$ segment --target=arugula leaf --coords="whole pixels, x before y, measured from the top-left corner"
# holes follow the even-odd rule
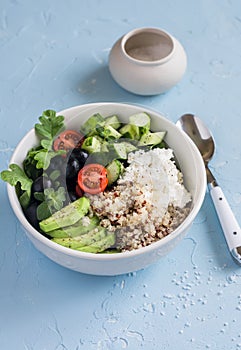
[[[56,112],[53,110],[47,110],[42,113],[42,116],[39,117],[39,122],[41,123],[36,123],[35,126],[35,130],[37,134],[40,138],[46,139],[52,141],[57,134],[64,128],[64,116],[56,116]]]
[[[31,192],[31,188],[33,181],[27,177],[27,176],[23,170],[19,165],[12,163],[14,164],[10,164],[9,169],[11,170],[6,170],[2,171],[0,175],[2,180],[9,183],[12,186],[16,186],[18,182],[19,183],[20,183],[22,191],[27,191],[27,192],[30,196]]]
[[[37,151],[36,151],[33,158],[37,161],[36,166],[37,169],[43,169],[45,170],[49,167],[51,159],[55,157],[59,153],[52,151],[51,151],[47,149],[42,149]]]

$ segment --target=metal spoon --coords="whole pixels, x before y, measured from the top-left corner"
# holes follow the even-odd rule
[[[230,253],[236,262],[241,266],[241,230],[239,225],[224,195],[215,178],[209,169],[208,164],[214,154],[215,146],[213,138],[210,132],[201,120],[196,116],[192,114],[185,114],[177,121],[176,125],[186,133],[191,138],[198,148],[203,158],[205,165],[207,176],[207,180],[209,191],[211,196],[225,236]]]

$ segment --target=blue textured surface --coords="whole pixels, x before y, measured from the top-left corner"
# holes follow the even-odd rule
[[[61,110],[71,106],[90,102],[109,101],[138,103],[158,110],[171,120],[176,121],[181,114],[188,112],[197,113],[211,128],[215,136],[217,148],[211,167],[217,177],[238,220],[241,209],[241,141],[240,137],[241,119],[241,5],[240,1],[224,0],[179,1],[139,0],[117,2],[105,0],[60,1],[0,0],[0,170],[5,169],[16,145],[21,138],[33,125],[42,111],[48,108]],[[187,236],[172,253],[154,265],[142,271],[117,277],[98,277],[79,274],[61,267],[47,259],[32,246],[15,218],[8,201],[5,183],[0,181],[0,350],[21,350],[140,349],[196,349],[239,350],[241,346],[241,269],[230,258],[217,218],[208,193],[199,214]],[[182,81],[168,93],[153,97],[140,97],[124,91],[113,81],[108,71],[108,54],[111,47],[120,36],[132,29],[145,26],[155,26],[167,30],[184,45],[188,58],[188,69]]]

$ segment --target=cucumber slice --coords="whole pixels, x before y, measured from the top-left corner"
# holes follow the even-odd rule
[[[101,151],[102,146],[100,140],[95,136],[90,136],[85,139],[81,147],[82,149],[87,151],[88,153],[99,152]]]
[[[150,129],[150,117],[147,113],[143,112],[129,116],[129,123],[133,125],[135,125],[139,127],[149,127]]]
[[[139,140],[140,138],[140,131],[138,126],[129,124],[127,124],[125,125],[119,129],[119,131],[122,135],[123,138],[126,138],[134,140]]]
[[[118,116],[114,115],[110,116],[105,118],[105,125],[111,125],[114,129],[118,129],[121,125],[121,124],[119,120]]]
[[[150,132],[146,134],[142,135],[141,139],[140,140],[139,145],[147,145],[154,146],[162,142],[166,134],[165,130],[160,132],[153,132],[155,133]]]
[[[110,186],[115,182],[116,182],[121,175],[122,173],[123,175],[124,167],[123,165],[119,160],[115,159],[106,167],[107,173],[108,182],[108,186]]]
[[[138,148],[134,145],[131,143],[127,141],[122,142],[120,143],[125,146],[126,152],[128,153],[138,150]]]
[[[107,141],[103,141],[101,144],[101,152],[108,152],[108,142]]]
[[[80,130],[83,134],[87,135],[88,133],[92,132],[96,129],[98,125],[104,125],[104,118],[98,113],[97,113],[93,115],[81,126]]]
[[[150,117],[147,113],[143,112],[141,113],[135,114],[131,116],[130,115],[129,122],[132,125],[134,125],[139,128],[139,130],[140,136],[141,136],[148,133],[150,130],[150,125],[151,121]]]
[[[110,155],[112,159],[127,159],[127,154],[126,149],[124,144],[120,143],[113,143],[108,146]]]
[[[107,126],[100,126],[97,130],[98,133],[100,137],[104,139],[104,140],[119,139],[122,135],[110,125],[105,125]]]

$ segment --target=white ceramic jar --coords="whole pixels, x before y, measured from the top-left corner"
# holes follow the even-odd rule
[[[164,93],[178,83],[184,74],[187,66],[187,59],[185,51],[182,45],[171,35],[162,29],[154,28],[139,28],[131,31],[123,36],[115,43],[110,52],[109,57],[109,69],[114,80],[123,88],[133,93],[141,95],[154,95]]]

